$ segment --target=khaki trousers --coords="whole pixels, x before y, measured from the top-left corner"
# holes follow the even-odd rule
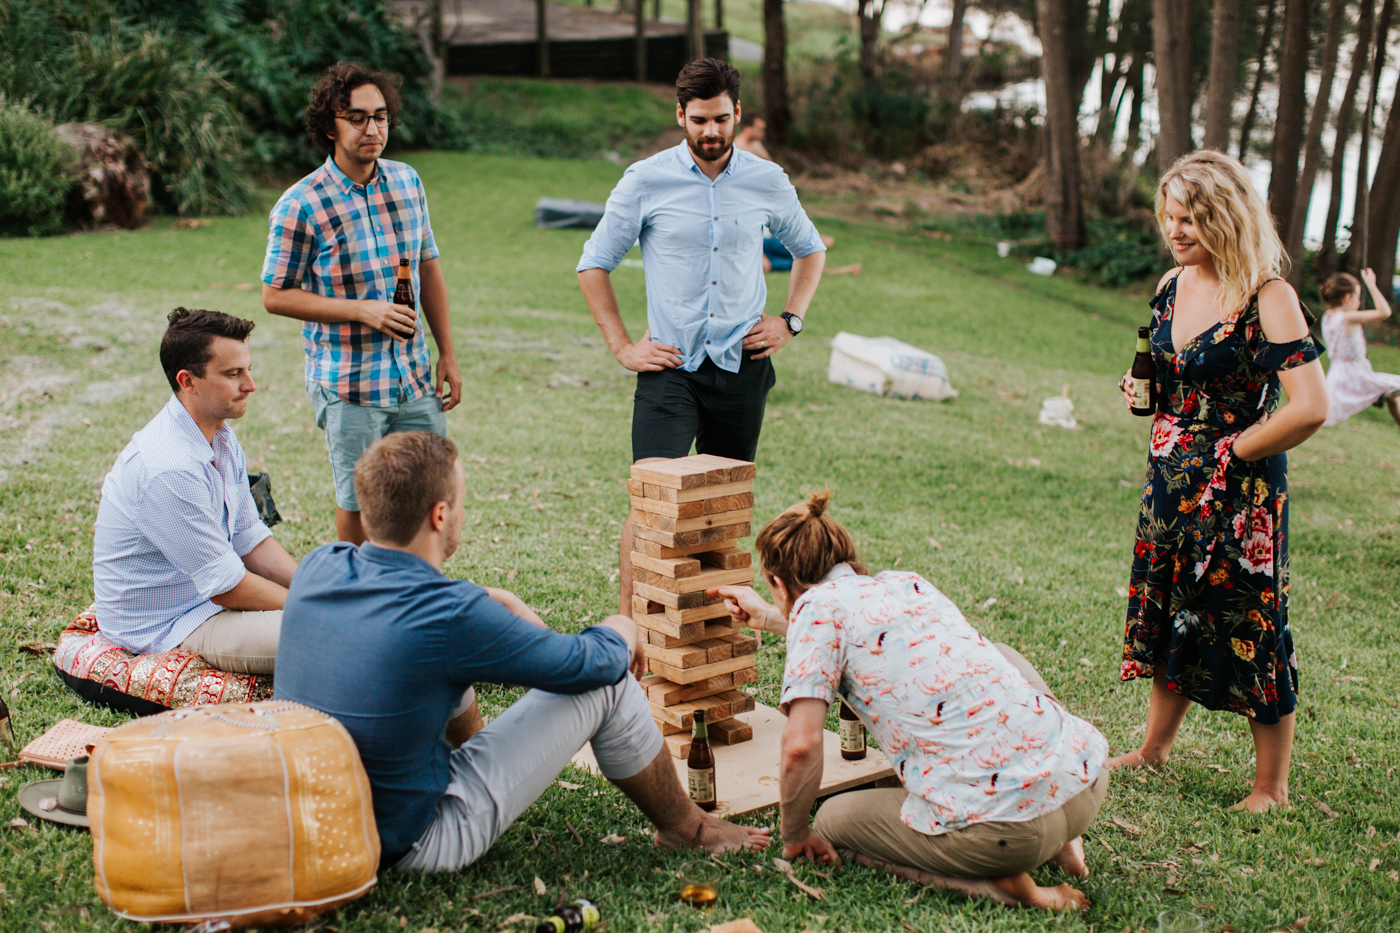
[[[848,792],[829,799],[816,814],[813,830],[838,849],[849,849],[878,860],[957,878],[994,878],[1013,875],[1036,868],[1053,858],[1065,844],[1079,837],[1094,820],[1106,797],[1110,777],[1105,769],[1092,784],[1054,812],[1023,822],[985,822],[936,836],[927,835],[906,826],[899,814],[907,793],[903,788],[885,788]],[[1043,680],[1024,657],[1008,646],[997,644],[997,648],[1023,674],[1034,689],[1053,698]]]
[[[181,644],[181,648],[195,652],[217,670],[266,676],[273,675],[283,613],[279,610],[263,611],[242,611],[225,609],[209,618]]]

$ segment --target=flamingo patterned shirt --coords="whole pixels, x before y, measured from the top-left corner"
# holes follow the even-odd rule
[[[840,564],[798,599],[790,614],[781,704],[784,714],[792,700],[811,697],[830,703],[838,693],[871,731],[909,794],[902,807],[902,820],[916,831],[935,836],[985,821],[1021,822],[1052,813],[1097,779],[1107,755],[1107,742],[1093,725],[1068,713],[1052,698],[1036,691],[995,646],[973,629],[953,603],[918,573],[888,571],[873,577],[858,575],[848,564]]]

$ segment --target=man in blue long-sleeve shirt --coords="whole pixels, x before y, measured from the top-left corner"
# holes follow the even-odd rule
[[[767,394],[776,380],[771,357],[799,333],[823,271],[826,248],[780,166],[732,146],[741,117],[739,72],[725,62],[705,58],[685,66],[677,80],[677,120],[687,133],[684,143],[630,166],[608,199],[604,217],[588,241],[576,269],[583,294],[611,352],[624,367],[638,373],[632,427],[633,463],[687,456],[693,442],[697,452],[751,462],[756,455]],[[609,275],[639,239],[646,277],[648,331],[634,344],[623,322]],[[767,298],[762,249],[765,224],[794,257],[787,299],[781,315],[764,314]],[[624,527],[620,554],[621,612],[631,612],[631,517]]]
[[[461,868],[476,860],[551,783],[585,741],[591,743],[600,768],[657,826],[656,841],[662,846],[695,845],[714,851],[766,847],[769,831],[740,827],[702,813],[683,790],[640,687],[628,673],[643,657],[633,621],[616,615],[576,636],[553,632],[513,594],[446,577],[438,568],[456,549],[464,520],[465,479],[453,443],[427,432],[404,432],[380,439],[360,458],[354,476],[368,543],[357,547],[344,543],[322,546],[306,557],[290,584],[277,660],[276,697],[304,703],[338,719],[353,736],[369,778],[385,866],[428,872]],[[454,751],[446,735],[449,719],[475,717],[474,682],[510,683],[536,688]]]

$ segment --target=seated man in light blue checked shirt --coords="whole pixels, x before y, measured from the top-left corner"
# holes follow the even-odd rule
[[[340,63],[324,71],[312,90],[305,123],[313,144],[329,155],[324,164],[288,189],[273,208],[262,279],[265,310],[305,321],[306,381],[318,424],[325,432],[336,493],[336,528],[339,539],[358,544],[365,540],[352,472],[359,457],[375,440],[391,432],[421,430],[446,436],[446,413],[461,401],[461,378],[451,335],[448,300],[421,180],[409,165],[380,158],[401,107],[394,77],[353,64]],[[401,260],[408,260],[416,302],[440,352],[435,378],[417,308],[393,303]]]
[[[623,366],[638,373],[632,427],[633,463],[687,456],[691,451],[749,461],[755,458],[767,394],[776,379],[770,358],[799,333],[823,271],[826,248],[780,165],[732,146],[741,117],[739,72],[725,62],[706,58],[684,66],[677,80],[677,119],[687,135],[683,143],[629,167],[607,201],[604,217],[588,241],[576,270],[583,294],[611,352]],[[624,326],[609,275],[639,239],[646,277],[648,330],[635,344]],[[767,297],[762,248],[765,224],[794,256],[785,309],[780,316],[764,314]],[[631,516],[624,526],[620,551],[621,613],[632,613]]]
[[[271,536],[250,493],[244,452],[227,420],[242,418],[254,388],[247,338],[255,324],[220,312],[179,308],[172,312],[160,348],[160,361],[175,396],[132,439],[104,480],[95,529],[93,565],[98,625],[108,638],[138,655],[187,648],[220,670],[265,675],[273,673],[281,626],[281,610],[297,564]]]

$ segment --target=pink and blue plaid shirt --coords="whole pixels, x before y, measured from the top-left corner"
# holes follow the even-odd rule
[[[425,193],[417,173],[406,164],[380,158],[374,178],[367,185],[356,185],[328,158],[323,165],[288,189],[272,209],[262,282],[277,288],[299,287],[326,297],[369,300],[393,300],[400,257],[410,259],[415,296],[420,296],[419,263],[439,257],[431,228]],[[374,407],[400,404],[435,393],[421,314],[419,325],[412,339],[404,343],[359,322],[325,323],[307,322],[303,329],[307,385],[320,385],[347,402]]]

